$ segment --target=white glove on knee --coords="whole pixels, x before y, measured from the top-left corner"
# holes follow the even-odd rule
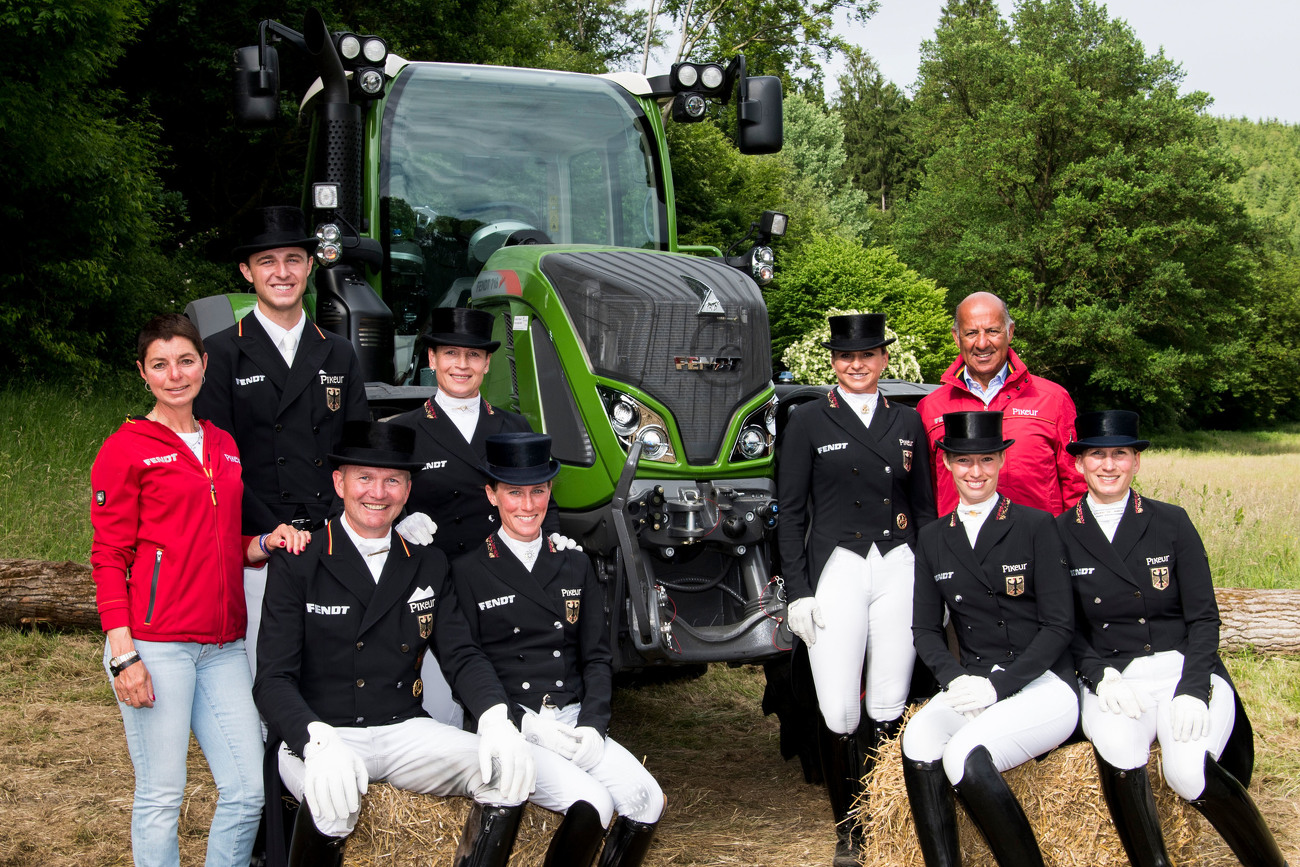
[[[478,725],[480,770],[484,783],[494,786],[508,804],[522,803],[535,787],[536,772],[533,758],[527,742],[509,719],[506,705],[502,703],[491,707],[480,716]],[[498,766],[498,773],[494,781],[493,772],[494,763]]]
[[[787,624],[791,632],[810,646],[815,644],[816,638],[814,627],[825,628],[824,619],[815,597],[807,596],[795,600],[787,605]]]
[[[985,709],[997,701],[996,691],[989,678],[971,675],[962,675],[950,682],[945,692],[941,694],[942,699],[958,713],[968,713]]]
[[[548,538],[554,545],[557,551],[562,551],[568,549],[572,549],[578,551],[583,551],[583,547],[579,544],[575,540],[560,533],[556,532],[551,534]]]
[[[368,773],[362,760],[341,739],[333,727],[320,720],[308,724],[309,740],[303,751],[305,770],[305,796],[313,817],[319,824],[342,821],[360,809],[360,797],[368,790]]]
[[[1121,673],[1113,667],[1106,667],[1102,681],[1096,685],[1096,693],[1100,708],[1105,711],[1126,716],[1135,719],[1139,719],[1143,709],[1143,703],[1140,697],[1130,684],[1124,680]]]
[[[1210,726],[1210,716],[1207,704],[1195,696],[1185,694],[1174,697],[1170,703],[1170,714],[1174,737],[1178,742],[1187,742],[1203,738],[1208,735]]]
[[[522,719],[521,728],[524,738],[530,743],[535,744],[558,754],[567,759],[573,759],[580,746],[580,739],[574,728],[558,721],[527,712]]]
[[[410,514],[395,525],[395,529],[402,538],[415,545],[424,546],[431,544],[437,529],[437,524],[424,512],[415,512]]]
[[[584,771],[592,770],[602,760],[605,748],[605,740],[603,735],[593,727],[587,726],[579,726],[574,730],[580,741],[579,746],[571,761]]]

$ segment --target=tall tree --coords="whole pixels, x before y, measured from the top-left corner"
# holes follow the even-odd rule
[[[844,125],[845,167],[853,184],[870,195],[879,205],[881,211],[887,211],[898,196],[906,190],[907,179],[915,167],[915,158],[903,121],[909,102],[901,90],[884,76],[870,56],[858,47],[849,50],[846,72],[839,77],[839,94],[834,105]]]
[[[125,359],[109,358],[134,339],[141,311],[156,307],[162,300],[154,291],[162,283],[164,264],[154,247],[173,200],[165,195],[157,175],[156,126],[146,112],[127,103],[119,92],[103,89],[104,78],[139,29],[144,10],[136,0],[0,0],[0,76],[5,82],[0,91],[0,180],[0,231],[6,239],[6,264],[0,273],[0,370],[28,374],[94,376],[105,360],[114,365]]]
[[[1161,53],[1147,54],[1128,26],[1088,0],[1022,0],[1010,25],[988,11],[962,15],[972,4],[954,2],[934,38],[923,46],[920,83],[911,114],[913,137],[930,147],[922,185],[896,218],[894,239],[904,260],[948,288],[950,304],[976,289],[996,292],[1008,302],[1017,321],[1017,343],[1036,370],[1064,383],[1082,405],[1139,406],[1153,417],[1205,419],[1228,407],[1241,407],[1234,385],[1252,362],[1248,348],[1261,327],[1255,291],[1257,236],[1243,209],[1227,192],[1241,169],[1217,144],[1204,93],[1180,94],[1181,68]]]

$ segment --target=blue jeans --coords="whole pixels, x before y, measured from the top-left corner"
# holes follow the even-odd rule
[[[208,835],[206,867],[248,867],[264,801],[262,770],[263,745],[243,639],[222,645],[181,642],[154,642],[135,639],[134,644],[153,681],[154,708],[137,708],[118,702],[136,777],[131,832],[134,861],[137,867],[177,867],[179,863],[178,822],[184,794],[189,737],[192,730],[210,767],[219,797]],[[105,669],[110,654],[105,644]]]

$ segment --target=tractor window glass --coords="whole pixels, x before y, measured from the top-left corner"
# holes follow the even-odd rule
[[[387,245],[383,280],[385,299],[393,308],[413,311],[398,328],[414,328],[428,307],[465,303],[475,276],[496,249],[524,238],[559,243],[597,243],[636,248],[665,249],[665,215],[656,148],[640,105],[623,90],[605,79],[566,73],[481,66],[411,64],[399,76],[385,104],[379,174],[382,233]]]

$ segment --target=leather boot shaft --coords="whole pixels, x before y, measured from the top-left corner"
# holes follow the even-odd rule
[[[453,862],[454,867],[506,867],[514,844],[525,805],[507,806],[487,806],[475,802],[467,818]]]
[[[1108,807],[1115,828],[1132,867],[1171,867],[1166,848],[1149,776],[1145,766],[1133,769],[1120,769],[1108,764],[1094,748],[1101,790]]]
[[[611,826],[597,867],[638,867],[643,863],[656,830],[656,823],[646,823],[619,816]]]
[[[589,802],[580,800],[571,805],[554,833],[543,863],[543,867],[591,867],[605,835],[605,829],[600,819],[599,811]]]
[[[1205,787],[1200,798],[1190,802],[1211,823],[1245,867],[1286,867],[1286,862],[1274,837],[1244,786],[1207,753],[1205,757]]]
[[[956,790],[967,813],[983,836],[1000,867],[1045,867],[1042,855],[1031,826],[1021,806],[993,762],[986,747],[980,745],[967,756],[962,779]]]
[[[926,867],[961,867],[960,845],[953,792],[940,761],[928,762],[916,761],[903,757],[904,781],[920,847]]]

